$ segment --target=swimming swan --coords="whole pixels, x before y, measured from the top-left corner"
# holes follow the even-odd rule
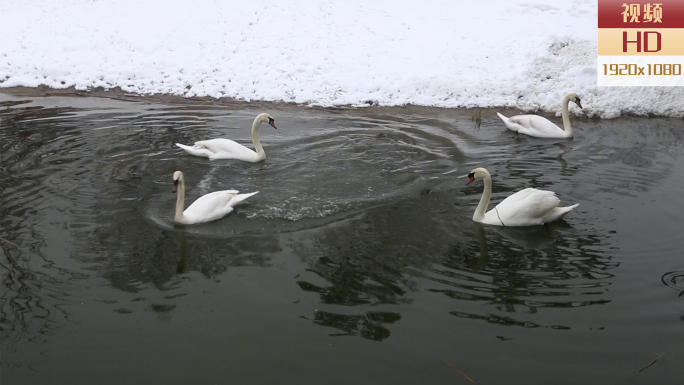
[[[565,207],[558,207],[560,200],[556,197],[554,192],[528,188],[520,191],[506,198],[491,210],[485,213],[492,195],[492,177],[485,168],[475,168],[468,175],[467,185],[477,179],[484,179],[484,192],[473,216],[473,221],[498,226],[527,226],[542,225],[560,219],[580,204]]]
[[[189,146],[178,143],[175,144],[184,150],[188,153],[196,156],[207,157],[211,160],[224,159],[235,159],[254,163],[264,160],[266,156],[259,139],[258,133],[258,129],[261,123],[267,123],[277,130],[273,117],[267,113],[262,113],[257,116],[253,122],[251,131],[253,143],[256,152],[232,140],[220,138],[195,142],[193,146]]]
[[[233,211],[233,207],[240,203],[247,198],[258,193],[257,192],[242,194],[235,190],[216,191],[202,196],[192,203],[188,208],[184,210],[185,187],[183,174],[180,170],[173,173],[174,187],[174,192],[177,192],[177,197],[175,215],[174,221],[182,224],[194,224],[216,220],[221,218]]]
[[[574,93],[569,93],[562,99],[562,115],[564,130],[547,119],[537,115],[519,115],[508,118],[497,112],[497,113],[508,129],[530,136],[544,138],[569,138],[573,137],[573,133],[568,114],[568,105],[570,101],[574,102],[581,110],[581,99]]]

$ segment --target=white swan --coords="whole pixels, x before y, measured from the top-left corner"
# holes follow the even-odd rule
[[[574,102],[579,108],[582,108],[580,98],[574,93],[569,93],[562,99],[562,117],[564,129],[561,128],[547,119],[537,115],[519,115],[508,118],[497,112],[498,115],[509,129],[526,135],[543,138],[569,138],[573,137],[573,132],[568,113],[568,105],[570,101]]]
[[[258,193],[257,192],[242,194],[235,190],[216,191],[202,196],[192,203],[188,208],[184,210],[185,186],[183,174],[180,170],[173,173],[174,187],[174,192],[177,192],[177,197],[175,215],[174,221],[182,224],[194,224],[216,220],[221,218],[233,211],[233,207],[245,200],[247,198]]]
[[[468,175],[469,179],[466,184],[470,183],[477,179],[484,179],[484,192],[473,216],[473,221],[498,226],[529,226],[540,225],[560,219],[580,204],[565,207],[558,207],[560,201],[552,191],[546,191],[533,188],[526,188],[506,198],[493,209],[485,213],[492,195],[492,177],[485,168],[475,168]]]
[[[257,116],[252,125],[251,133],[254,147],[256,152],[232,140],[220,138],[195,142],[193,146],[189,146],[178,143],[175,144],[184,150],[188,153],[196,156],[207,157],[211,160],[222,159],[235,159],[250,162],[258,162],[264,160],[266,156],[259,139],[258,133],[258,129],[261,123],[267,123],[277,130],[273,117],[267,113],[262,113]]]

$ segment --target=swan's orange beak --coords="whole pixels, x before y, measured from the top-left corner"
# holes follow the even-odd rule
[[[178,180],[174,180],[173,184],[174,184],[173,188],[173,192],[176,193],[177,191]]]
[[[475,174],[472,173],[468,174],[468,176],[469,178],[466,184],[468,184],[474,181],[475,180],[474,175]]]
[[[577,106],[581,109],[583,108],[581,104],[580,98],[579,100],[578,98],[575,102]]]
[[[275,129],[277,129],[276,125],[275,127],[274,119],[270,118],[268,124],[270,125]]]

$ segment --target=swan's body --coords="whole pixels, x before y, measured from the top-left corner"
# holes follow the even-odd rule
[[[508,129],[523,134],[535,137],[546,138],[569,138],[573,137],[573,132],[568,113],[568,105],[570,101],[576,103],[579,108],[582,108],[580,99],[575,93],[570,93],[565,96],[562,101],[562,117],[564,129],[561,128],[547,119],[537,115],[519,115],[508,118],[497,112],[497,114],[502,120]]]
[[[467,184],[477,179],[484,179],[484,192],[473,216],[473,221],[492,225],[505,226],[528,226],[541,225],[558,220],[580,204],[565,207],[558,207],[560,200],[556,197],[554,192],[528,188],[520,191],[506,198],[493,209],[486,212],[492,193],[492,181],[491,176],[485,168],[476,168],[468,174],[469,179]]]
[[[235,190],[216,191],[202,196],[192,203],[188,208],[184,210],[185,186],[182,172],[177,171],[173,174],[174,184],[174,192],[178,193],[174,221],[183,224],[194,224],[216,220],[221,218],[233,211],[233,207],[245,200],[247,198],[258,193],[257,192],[242,194]]]
[[[193,146],[189,146],[178,143],[176,145],[192,155],[209,158],[210,160],[223,159],[235,159],[250,162],[258,162],[264,160],[266,156],[259,139],[258,133],[258,129],[261,123],[267,123],[276,128],[273,117],[266,113],[262,113],[257,116],[253,123],[251,131],[252,138],[255,151],[248,148],[232,140],[220,138],[195,142]]]

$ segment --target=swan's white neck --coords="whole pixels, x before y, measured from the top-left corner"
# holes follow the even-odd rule
[[[261,145],[260,140],[258,134],[258,129],[261,123],[261,119],[260,121],[258,117],[256,117],[252,125],[252,129],[251,129],[253,144],[258,158],[265,158],[265,153]]]
[[[564,128],[564,135],[567,137],[572,137],[573,135],[573,130],[570,122],[568,106],[570,101],[569,99],[569,95],[566,95],[562,101],[562,117]]]
[[[483,194],[473,216],[473,221],[479,222],[483,222],[485,217],[486,210],[490,201],[491,196],[492,192],[492,180],[490,175],[486,174],[484,178],[484,189]]]
[[[178,184],[177,189],[177,198],[175,214],[175,221],[181,223],[183,222],[184,218],[184,213],[183,215],[184,208],[185,188],[184,184],[184,180],[185,179],[181,178]]]

